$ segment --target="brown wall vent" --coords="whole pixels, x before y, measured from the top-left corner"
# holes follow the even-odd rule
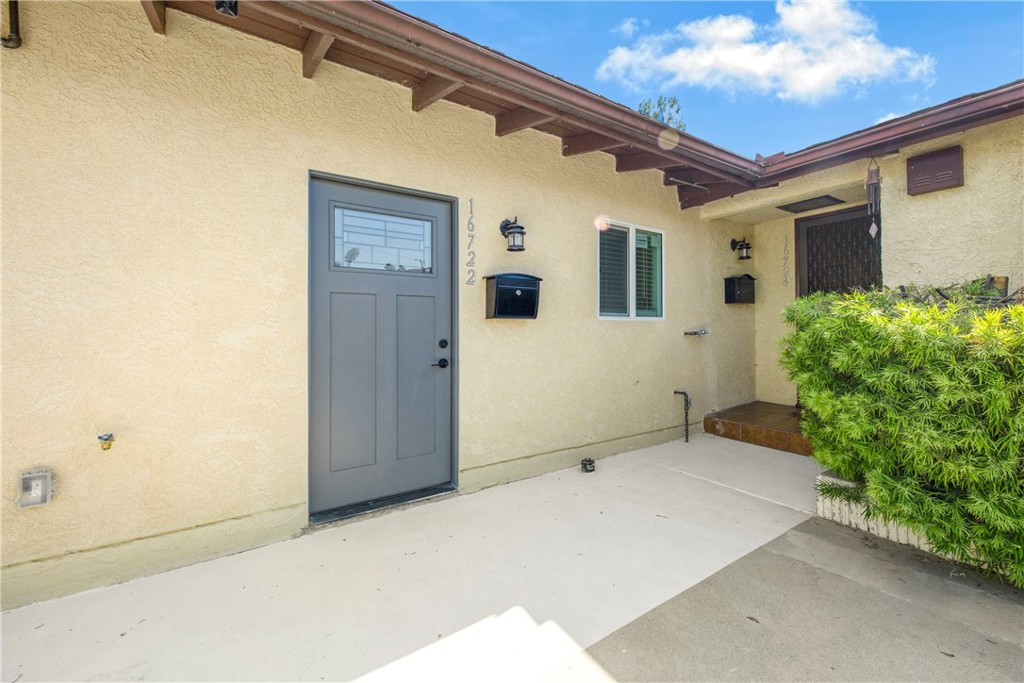
[[[963,151],[961,146],[955,146],[907,159],[907,191],[909,195],[917,195],[963,185]]]

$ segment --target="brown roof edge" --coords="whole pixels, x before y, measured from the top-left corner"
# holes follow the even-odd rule
[[[318,0],[313,2],[284,1],[278,4],[310,16],[319,18],[396,48],[425,57],[444,67],[461,72],[510,91],[613,129],[628,139],[652,145],[663,131],[673,129],[635,111],[551,75],[382,3],[345,0]],[[681,133],[677,152],[734,174],[743,180],[755,181],[761,173],[760,165],[751,159],[733,153],[686,133]],[[670,158],[677,155],[665,152]]]
[[[676,130],[636,111],[376,0],[257,0],[253,3],[266,12],[318,31],[338,31],[367,40],[426,65],[433,65],[441,76],[456,78],[461,74],[475,87],[495,90],[529,108],[530,103],[552,115],[561,113],[566,121],[634,146],[637,150],[653,152],[679,162],[679,166],[714,171],[737,185],[736,194],[867,157],[897,151],[900,147],[940,137],[955,132],[1024,114],[1024,79],[975,94],[968,95],[789,154],[780,154],[764,159],[749,159],[681,131],[679,144],[672,150],[659,149],[657,142],[660,133]]]
[[[901,146],[921,142],[957,131],[982,125],[1024,113],[1024,79],[978,93],[968,95],[925,109],[783,156],[772,163],[766,163],[763,178],[759,185],[769,184],[876,154],[894,152]]]

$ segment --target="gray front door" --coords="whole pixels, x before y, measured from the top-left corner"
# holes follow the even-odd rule
[[[316,513],[443,485],[452,481],[451,413],[452,409],[452,204],[444,200],[398,192],[372,186],[315,178],[311,182],[311,229],[310,252],[311,290],[310,465],[310,512]]]

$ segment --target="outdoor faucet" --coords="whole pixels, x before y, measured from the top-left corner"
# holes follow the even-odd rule
[[[700,329],[684,331],[684,336],[705,336],[710,332],[705,328],[700,328]]]

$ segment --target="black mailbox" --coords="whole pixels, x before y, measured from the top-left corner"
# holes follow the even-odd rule
[[[725,304],[751,304],[755,302],[754,283],[756,278],[748,274],[742,274],[725,278]]]
[[[487,318],[505,318],[536,319],[538,310],[540,282],[543,279],[532,275],[517,273],[504,273],[486,276]]]

